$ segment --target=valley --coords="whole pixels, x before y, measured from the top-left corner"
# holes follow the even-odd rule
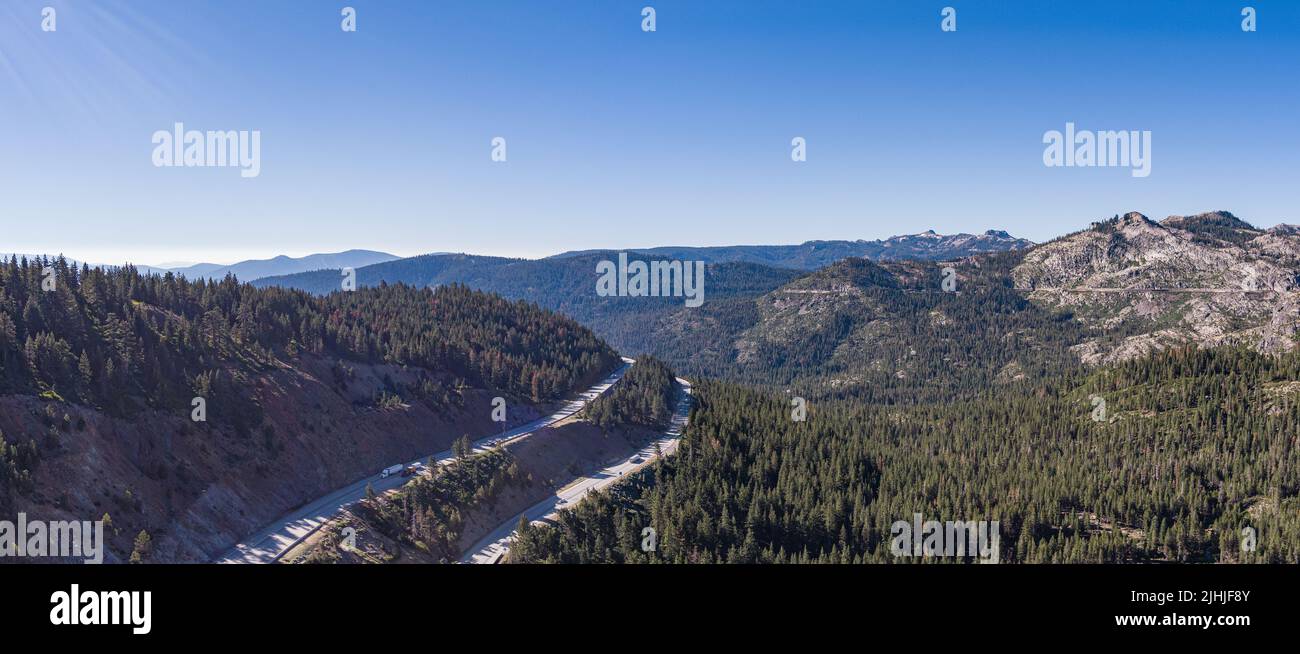
[[[400,488],[410,479],[406,474],[386,475],[382,473],[366,477],[317,499],[281,517],[236,545],[215,560],[219,563],[273,563],[351,505],[372,495]],[[629,368],[630,360],[612,374],[557,408],[555,412],[517,427],[479,438],[470,442],[470,452],[486,453],[530,437],[536,432],[549,429],[585,408],[589,403],[610,390]],[[417,474],[431,474],[431,468],[449,464],[466,454],[457,455],[448,449],[398,465]]]

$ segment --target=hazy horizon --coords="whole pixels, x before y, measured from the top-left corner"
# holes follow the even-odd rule
[[[218,252],[214,258],[198,260],[158,261],[138,257],[126,252],[118,256],[111,251],[88,250],[96,256],[81,256],[79,252],[61,252],[7,251],[0,254],[3,258],[15,254],[22,256],[64,256],[70,259],[91,264],[112,265],[130,264],[165,269],[176,269],[208,264],[232,265],[249,261],[271,260],[282,255],[293,259],[322,254],[336,254],[352,250],[374,251],[403,258],[435,254],[463,254],[528,259],[542,259],[570,251],[581,250],[642,250],[664,247],[726,247],[749,246],[788,246],[816,240],[833,241],[863,241],[886,240],[892,237],[922,234],[928,229],[912,232],[891,234],[887,236],[867,238],[856,237],[808,239],[796,242],[734,242],[700,243],[671,242],[631,245],[575,247],[560,251],[536,253],[515,253],[460,251],[434,248],[420,251],[405,249],[399,251],[362,246],[351,246],[335,249],[277,251],[263,250],[246,251],[235,259],[230,252]],[[1266,224],[1251,220],[1228,209],[1219,208],[1180,214],[1161,215],[1138,211],[1152,220],[1160,221],[1171,215],[1192,215],[1214,211],[1228,211],[1259,229],[1267,229],[1282,224],[1295,224],[1284,220]],[[1131,211],[1127,210],[1101,216],[1042,240],[1030,239],[1014,232],[1008,232],[1009,236],[1029,240],[1037,244],[1086,228],[1093,222],[1105,219],[1117,214],[1122,215]],[[969,229],[952,232],[933,231],[942,236],[960,234],[980,235],[990,230],[1007,231],[996,226],[985,229]]]

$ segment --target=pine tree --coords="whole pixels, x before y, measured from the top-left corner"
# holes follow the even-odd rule
[[[130,556],[130,563],[135,564],[145,563],[150,557],[152,552],[152,540],[149,534],[145,530],[141,530],[134,540],[134,545],[132,553]]]

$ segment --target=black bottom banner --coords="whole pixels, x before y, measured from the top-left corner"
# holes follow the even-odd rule
[[[1294,589],[1300,585],[1300,566],[1017,566],[977,565],[833,566],[216,566],[118,566],[0,565],[0,622],[9,638],[28,632],[45,642],[123,640],[155,643],[261,645],[275,642],[421,640],[434,631],[453,630],[461,639],[479,633],[499,646],[501,637],[519,636],[520,642],[549,638],[574,646],[589,638],[611,637],[672,646],[688,629],[706,628],[701,638],[760,642],[773,635],[789,636],[807,632],[862,638],[865,633],[927,633],[939,642],[987,634],[1001,643],[1025,633],[1123,641],[1232,639],[1282,633],[1295,625]]]

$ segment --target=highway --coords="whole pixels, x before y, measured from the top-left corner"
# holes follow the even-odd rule
[[[215,563],[272,563],[278,560],[289,550],[329,521],[345,507],[364,498],[367,483],[379,494],[400,487],[413,478],[394,475],[385,478],[376,473],[314,500],[282,516],[214,559]],[[549,426],[582,410],[588,403],[609,390],[629,369],[635,360],[624,357],[622,366],[603,380],[562,405],[555,413],[507,431],[482,438],[473,442],[474,450],[481,452],[514,440],[526,437],[540,429]],[[441,464],[455,460],[449,449],[430,455]],[[423,473],[429,455],[406,464]]]
[[[489,564],[498,563],[507,552],[520,518],[526,516],[530,523],[555,520],[561,510],[578,502],[589,493],[600,490],[615,483],[623,476],[631,473],[651,463],[660,456],[668,456],[675,452],[688,419],[691,400],[691,385],[686,379],[676,378],[683,390],[669,426],[662,436],[627,458],[604,468],[592,474],[580,478],[561,489],[554,495],[536,504],[506,521],[470,548],[460,559],[459,563]],[[659,445],[659,455],[655,451],[655,445]]]

